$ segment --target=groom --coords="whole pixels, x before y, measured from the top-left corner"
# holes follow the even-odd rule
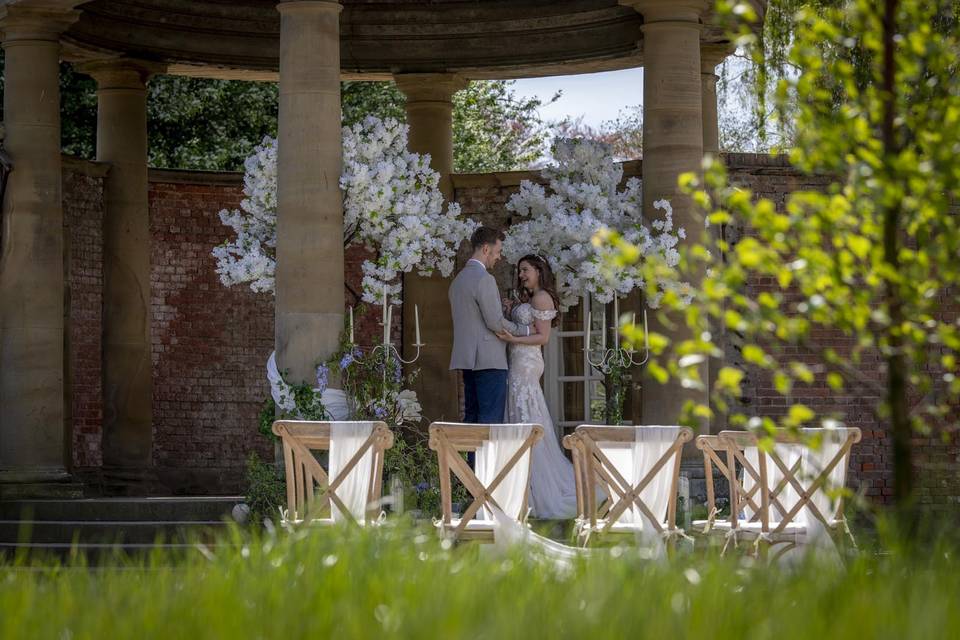
[[[506,346],[495,334],[504,330],[515,335],[529,335],[529,327],[520,327],[504,318],[496,280],[488,271],[500,260],[504,235],[501,231],[488,227],[479,227],[471,236],[472,257],[451,284],[448,295],[452,311],[454,336],[450,370],[462,370],[464,385],[464,423],[493,424],[503,423],[507,396],[507,369]]]

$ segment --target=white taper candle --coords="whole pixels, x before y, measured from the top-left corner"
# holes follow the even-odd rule
[[[614,299],[614,330],[615,328],[614,341],[615,349],[619,350],[620,339],[619,334],[619,323],[620,319],[619,310],[619,304],[618,299],[616,296]]]
[[[419,306],[415,305],[415,346],[420,346],[422,345],[420,332],[419,319],[418,307]]]

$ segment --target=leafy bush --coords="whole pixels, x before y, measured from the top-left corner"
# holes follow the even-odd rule
[[[246,471],[246,499],[251,511],[251,521],[257,523],[262,522],[264,518],[279,520],[279,507],[286,505],[286,492],[284,480],[278,473],[275,465],[269,462],[262,462],[256,453],[252,453],[247,460]]]

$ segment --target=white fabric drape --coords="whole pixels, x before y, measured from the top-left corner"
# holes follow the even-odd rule
[[[794,487],[788,483],[776,497],[787,512],[783,512],[776,506],[772,505],[770,519],[771,523],[778,522],[793,508],[799,497]],[[784,463],[788,469],[792,469],[804,450],[800,444],[784,443],[778,443],[774,445],[774,450]],[[783,473],[768,454],[766,464],[767,483],[771,493],[783,479]],[[744,457],[759,475],[759,455],[757,446],[749,446],[744,449]],[[750,491],[759,483],[753,476],[744,470],[742,485],[746,493]],[[743,516],[748,520],[754,517],[755,511],[747,504],[742,504]],[[759,506],[760,502],[760,495],[758,490],[752,498]]]
[[[485,487],[489,486],[529,436],[532,431],[532,425],[528,424],[493,425],[490,429],[490,439],[484,443],[476,453],[476,473],[479,480]],[[529,480],[530,450],[528,449],[492,493],[493,498],[500,506],[508,518],[517,519],[520,514]],[[493,519],[493,515],[488,508],[481,508],[477,515],[482,519]]]
[[[591,554],[590,550],[567,546],[535,533],[522,523],[518,517],[529,482],[530,454],[528,449],[492,494],[502,510],[492,507],[480,510],[478,517],[493,520],[494,548],[501,550],[517,544],[524,544],[544,555],[546,559],[562,567],[568,567],[576,557]],[[491,428],[490,440],[484,443],[476,455],[476,475],[483,485],[488,487],[531,433],[532,425],[497,425]]]
[[[839,452],[853,430],[846,428],[800,428],[801,443],[778,443],[773,446],[789,470],[800,460],[799,470],[793,475],[805,492],[817,479]],[[839,558],[835,543],[824,525],[805,502],[793,519],[798,543],[803,543],[808,548]],[[836,509],[836,501],[832,494],[845,486],[848,459],[842,460],[830,471],[826,482],[812,494],[810,501],[830,523]],[[789,484],[776,496],[788,513],[799,502],[799,495],[793,484]],[[782,470],[767,456],[767,484],[771,493],[783,479]],[[770,526],[771,530],[776,528],[786,514],[771,503]],[[757,467],[759,457],[757,447],[747,447],[743,453],[749,463]],[[744,490],[749,491],[757,482],[746,472],[743,481]],[[782,556],[782,561],[789,563],[795,559],[798,553],[791,552]],[[744,516],[748,519],[753,517],[755,511],[744,505],[743,510]],[[759,503],[759,493],[754,498]]]
[[[374,422],[332,422],[329,455],[329,477],[331,482],[337,477],[373,432]],[[362,523],[366,521],[367,500],[373,474],[373,447],[369,447],[335,492],[357,522]],[[332,503],[331,514],[334,521],[338,523],[347,519],[336,504]]]
[[[808,447],[804,449],[801,464],[801,475],[800,482],[805,488],[809,487],[837,455],[852,430],[845,428],[801,430],[805,438],[821,437],[821,443],[818,449]],[[827,482],[815,491],[811,498],[811,502],[828,521],[833,519],[836,502],[830,494],[845,487],[847,460],[842,460],[829,472]],[[833,541],[822,523],[806,505],[798,513],[799,521],[806,525],[808,542],[822,549],[836,549]]]
[[[273,351],[268,359],[266,366],[267,377],[271,388],[271,395],[275,403],[283,410],[289,412],[295,410],[295,402],[289,385],[283,381],[276,363],[276,355]],[[341,389],[326,388],[321,395],[321,401],[331,420],[349,420],[350,414],[346,395]]]
[[[597,446],[630,485],[630,489],[637,486],[676,441],[681,427],[644,425],[634,427],[634,437],[631,443],[598,442]],[[658,520],[657,524],[663,527],[667,517],[674,466],[671,462],[666,462],[640,492],[640,499]],[[634,503],[620,515],[616,523],[629,525],[646,544],[652,545],[659,550],[664,550],[663,541],[654,525]]]

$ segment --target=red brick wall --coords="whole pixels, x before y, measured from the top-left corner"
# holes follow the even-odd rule
[[[210,251],[228,237],[229,229],[221,224],[218,213],[221,209],[238,207],[243,191],[239,174],[211,174],[165,171],[153,171],[150,190],[152,245],[152,282],[154,382],[154,462],[160,479],[174,490],[190,494],[241,489],[245,459],[254,451],[263,459],[273,459],[273,445],[257,431],[258,415],[269,393],[264,366],[274,346],[274,318],[273,295],[253,292],[246,286],[225,287],[219,280]],[[357,342],[369,345],[380,333],[378,312],[355,316]],[[362,277],[360,266],[367,253],[361,249],[350,249],[345,258],[348,283],[358,293]],[[345,304],[357,304],[352,294],[345,291]]]
[[[65,229],[66,277],[69,321],[66,356],[68,360],[67,377],[70,441],[72,445],[71,466],[82,475],[86,470],[98,468],[102,463],[101,437],[102,433],[101,366],[102,261],[103,178],[106,167],[65,157],[63,176],[63,208]]]
[[[269,294],[257,294],[244,287],[223,287],[217,275],[210,251],[227,237],[227,229],[219,222],[218,211],[239,206],[241,186],[237,176],[208,176],[160,171],[150,183],[151,261],[152,350],[154,371],[153,410],[154,463],[162,483],[184,493],[206,493],[213,487],[223,490],[237,489],[242,478],[244,461],[252,451],[269,460],[273,454],[271,444],[257,433],[257,415],[269,391],[262,370],[273,344],[273,304]]]

